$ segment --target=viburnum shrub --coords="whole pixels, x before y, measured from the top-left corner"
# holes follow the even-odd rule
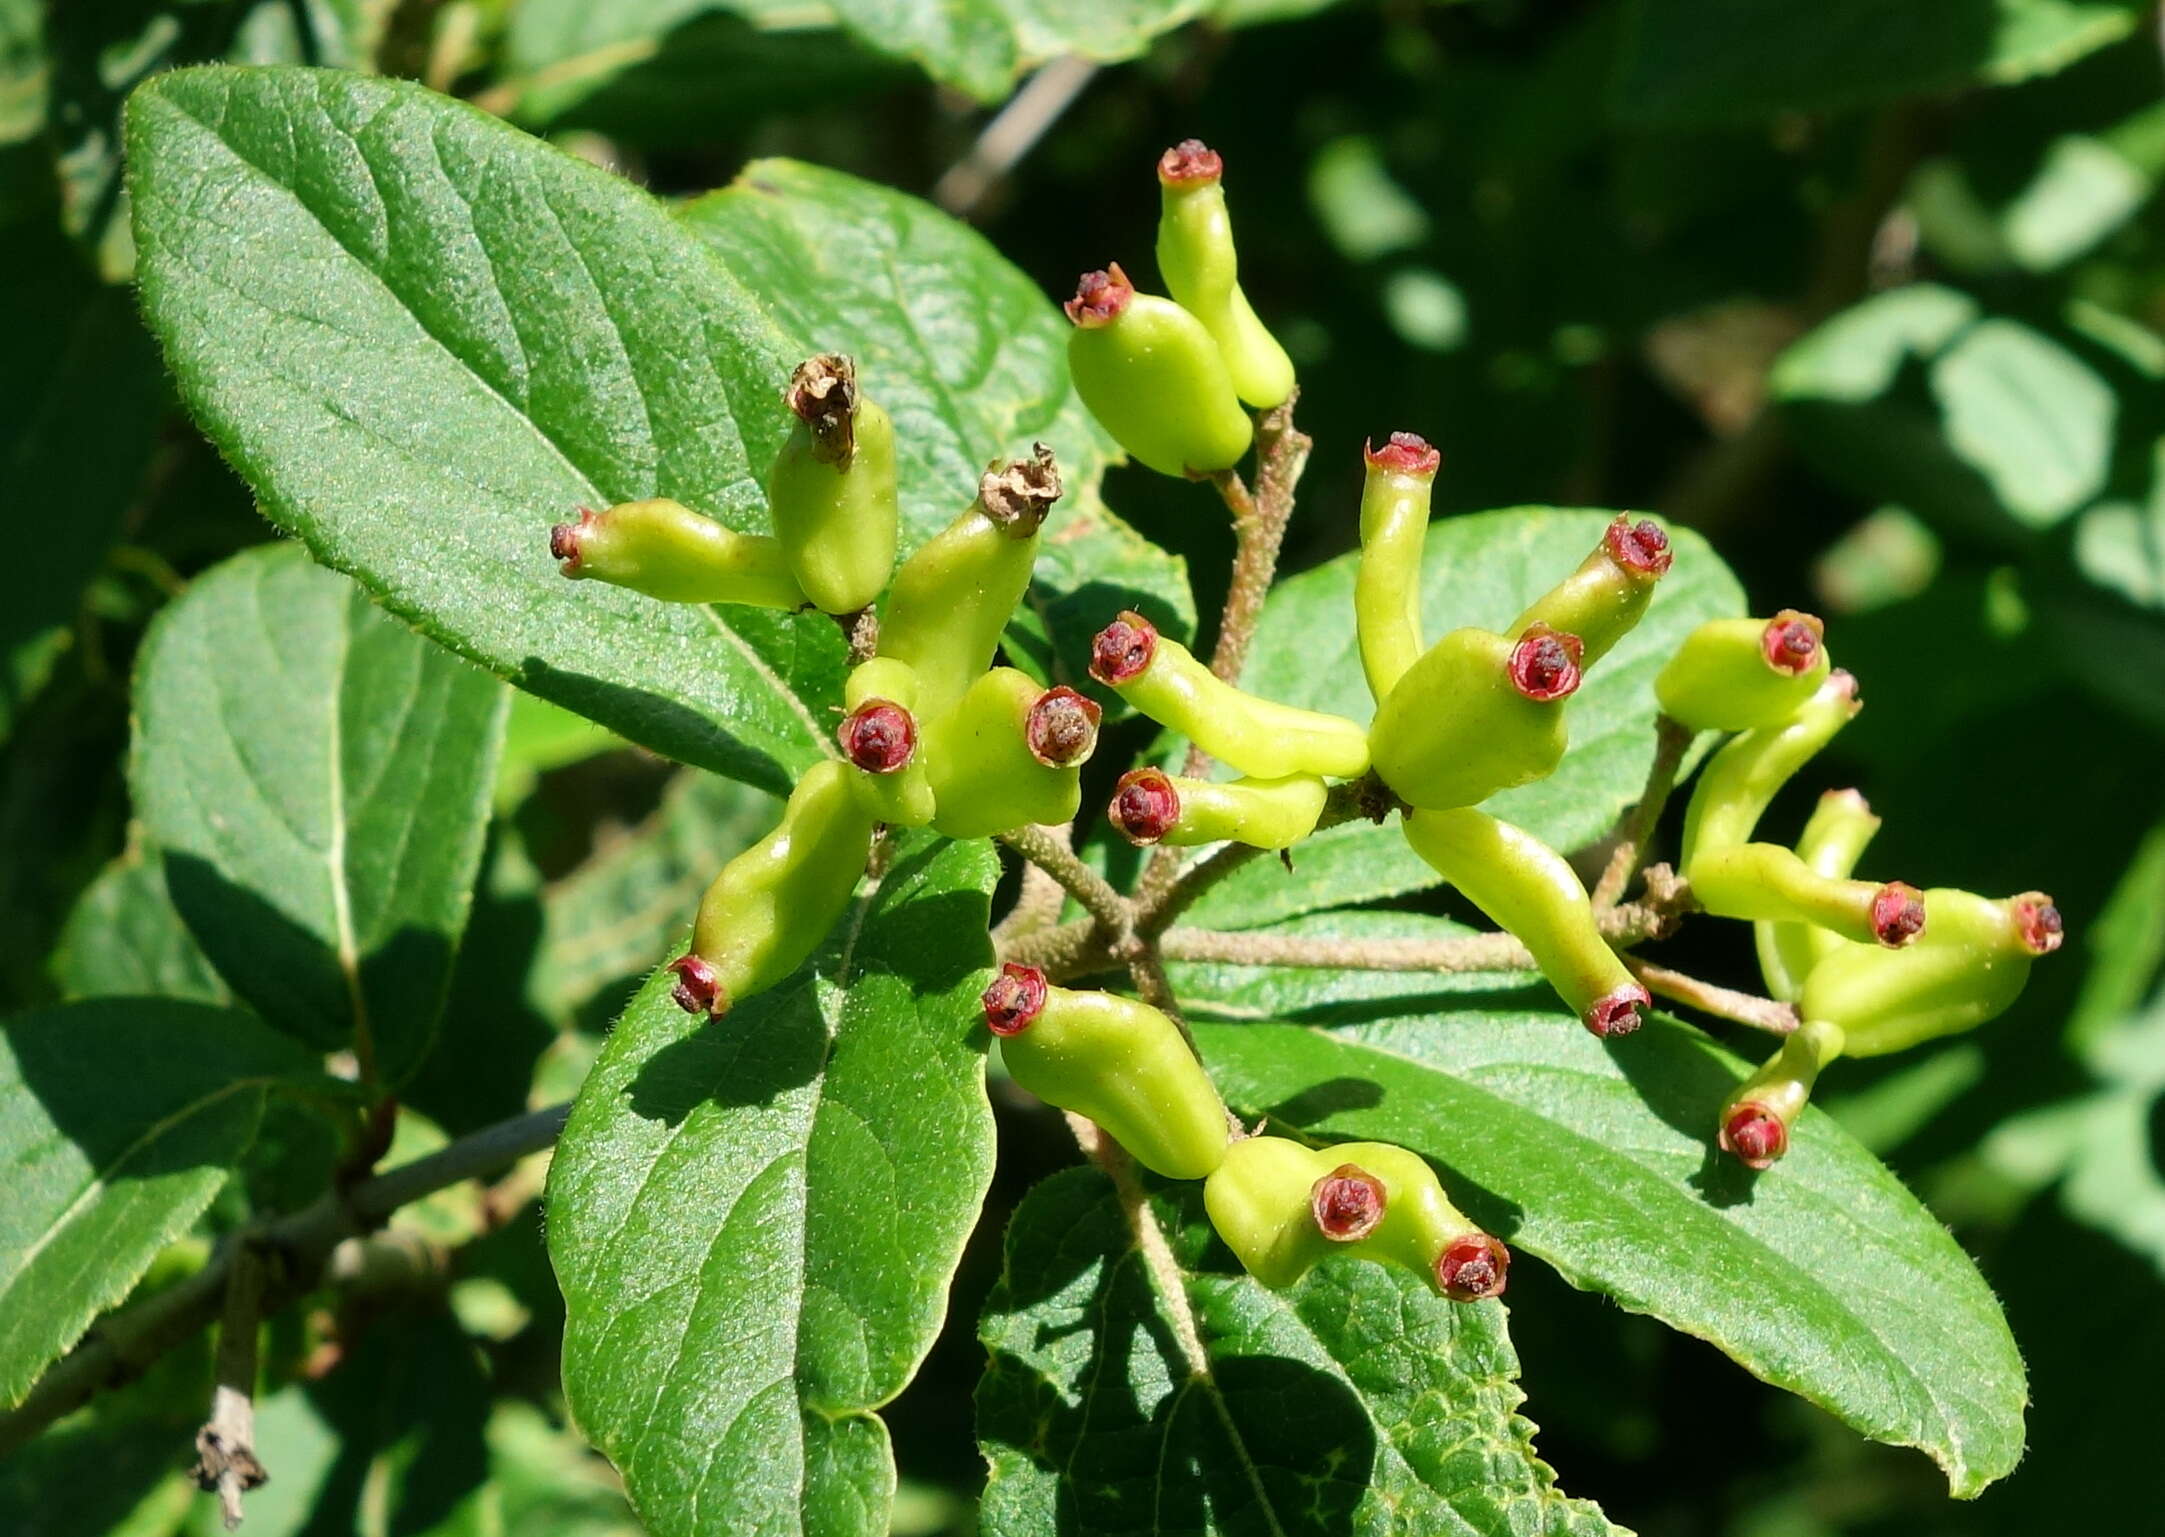
[[[2020,1452],[2021,1366],[1988,1290],[1934,1218],[1808,1100],[1823,1069],[1987,1023],[2062,938],[2053,904],[1857,875],[1877,822],[1855,790],[1828,792],[1792,844],[1761,824],[1863,701],[1815,616],[1752,617],[1707,544],[1650,516],[1523,509],[1430,521],[1450,423],[1404,422],[1382,392],[1369,444],[1329,444],[1314,468],[1360,490],[1357,554],[1272,588],[1310,450],[1292,364],[1240,288],[1221,157],[1191,140],[1159,161],[1158,296],[1119,262],[1085,274],[1059,313],[974,236],[902,196],[780,161],[679,209],[421,88],[312,70],[200,69],[157,77],[132,102],[128,145],[142,300],[184,400],[280,525],[397,619],[279,549],[243,554],[178,600],[145,647],[136,754],[141,809],[206,964],[279,1034],[217,1012],[187,1074],[305,1096],[346,1138],[331,1193],[248,1224],[211,1259],[84,1334],[218,1188],[168,1177],[158,1231],[121,1242],[57,1224],[68,1263],[98,1272],[72,1303],[34,1265],[3,1331],[11,1439],[38,1428],[222,1312],[231,1354],[200,1475],[233,1502],[264,1473],[247,1408],[258,1311],[307,1292],[337,1246],[433,1191],[557,1142],[545,1201],[569,1412],[657,1533],[884,1531],[895,1476],[880,1415],[928,1351],[993,1170],[986,1064],[1066,1117],[1089,1167],[1052,1176],[1020,1204],[981,1326],[988,1531],[1607,1531],[1531,1454],[1498,1303],[1523,1256],[1707,1340],[1873,1437],[1926,1449],[1968,1495]],[[515,1116],[376,1174],[430,1074],[486,1074],[517,977],[442,1012],[503,729],[503,690],[452,653],[659,752],[785,796],[778,813],[635,958],[646,979],[562,1107]],[[1237,548],[1223,615],[1199,632],[1181,569],[1111,515],[1099,488],[1119,450],[1231,522]],[[1704,915],[1750,922],[1765,994],[1712,985],[1658,961],[1659,942]],[[329,850],[335,899],[285,892],[272,851],[291,838]],[[1368,904],[1441,884],[1494,927]],[[1758,1068],[1653,1007],[1658,997],[1756,1040]],[[1665,803],[1696,768],[1674,860],[1653,862]],[[223,1129],[206,1165],[238,1158],[254,1122]],[[1383,1023],[1305,1015],[1370,999]],[[145,1049],[117,1020],[100,1050]]]

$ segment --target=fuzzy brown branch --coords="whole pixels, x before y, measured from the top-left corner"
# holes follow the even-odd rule
[[[339,1244],[381,1225],[395,1210],[452,1185],[495,1172],[556,1142],[570,1108],[559,1104],[478,1130],[426,1157],[328,1194],[312,1205],[260,1229],[254,1240],[264,1253],[278,1257],[275,1273],[266,1276],[259,1315],[268,1315],[308,1291]],[[0,1415],[0,1455],[4,1455],[105,1388],[133,1379],[159,1358],[206,1327],[221,1311],[239,1243],[229,1241],[202,1270],[164,1291],[125,1306],[96,1322],[77,1347],[44,1374],[18,1406]]]
[[[1632,957],[1626,957],[1626,966],[1651,992],[1673,1001],[1680,1002],[1708,1015],[1778,1035],[1794,1033],[1802,1019],[1793,1005],[1702,981],[1666,967]]]
[[[1045,872],[1091,914],[1091,923],[1113,945],[1124,945],[1132,933],[1134,905],[1081,860],[1065,842],[1044,828],[1030,826],[999,833],[998,838],[1028,862]]]
[[[1650,840],[1675,785],[1681,764],[1697,736],[1694,731],[1664,714],[1657,717],[1655,751],[1641,796],[1623,819],[1618,840],[1592,894],[1596,912],[1616,907],[1644,862]]]
[[[1021,885],[1015,904],[994,928],[991,935],[995,948],[1003,951],[1022,936],[1043,930],[1057,922],[1066,900],[1066,890],[1055,878],[1040,866],[1025,859],[1022,864]],[[1072,850],[1072,827],[1062,825],[1039,828],[1047,836]]]

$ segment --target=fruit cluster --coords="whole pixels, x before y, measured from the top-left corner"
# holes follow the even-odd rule
[[[1096,701],[993,663],[1062,484],[1050,450],[987,470],[967,511],[895,569],[897,500],[893,422],[861,390],[850,358],[826,354],[798,367],[784,397],[795,424],[767,482],[773,536],[739,534],[669,500],[626,503],[553,530],[550,546],[566,575],[604,580],[666,600],[816,608],[857,623],[885,593],[873,644],[848,676],[837,758],[806,773],[771,834],[725,867],[703,899],[673,995],[685,1010],[713,1015],[795,973],[845,909],[882,824],[977,838],[1072,819],[1101,716]],[[1568,700],[1647,611],[1675,553],[1658,522],[1619,516],[1584,560],[1501,630],[1462,627],[1428,643],[1420,624],[1420,562],[1440,455],[1420,437],[1398,432],[1366,452],[1355,616],[1361,663],[1377,708],[1369,725],[1247,693],[1133,611],[1119,614],[1095,637],[1089,669],[1094,680],[1234,773],[1226,780],[1140,768],[1120,778],[1107,817],[1133,843],[1290,849],[1318,828],[1337,784],[1356,783],[1379,819],[1395,813],[1415,853],[1520,943],[1584,1027],[1605,1038],[1632,1032],[1652,997],[1602,930],[1588,890],[1563,855],[1479,807],[1498,792],[1549,776],[1568,749]],[[1787,609],[1770,619],[1718,620],[1695,629],[1660,671],[1655,692],[1673,734],[1727,733],[1691,796],[1679,872],[1698,908],[1754,923],[1768,992],[1794,1007],[1795,1029],[1720,1111],[1719,1143],[1755,1169],[1780,1157],[1820,1070],[1838,1054],[1875,1055],[1976,1025],[2012,1003],[2034,958],[2060,943],[2060,915],[2039,893],[1999,900],[1854,877],[1877,821],[1853,791],[1828,794],[1793,850],[1754,836],[1771,798],[1859,709],[1854,679],[1831,666],[1819,620]],[[1206,1207],[1221,1237],[1265,1285],[1288,1285],[1327,1253],[1404,1264],[1459,1300],[1501,1292],[1510,1254],[1453,1207],[1431,1166],[1407,1150],[1369,1142],[1319,1149],[1238,1126],[1172,1016],[1125,995],[1056,987],[1043,969],[1008,962],[982,994],[985,1019],[1017,1084],[1093,1122],[1163,1177],[1206,1180]],[[1161,159],[1158,262],[1171,297],[1141,294],[1118,265],[1085,275],[1069,303],[1071,372],[1083,401],[1133,459],[1190,479],[1228,473],[1256,440],[1254,419],[1291,401],[1294,368],[1241,292],[1217,155],[1191,140]]]

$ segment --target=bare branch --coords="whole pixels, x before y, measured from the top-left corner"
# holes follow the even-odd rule
[[[1694,731],[1664,714],[1657,717],[1655,752],[1641,796],[1622,821],[1618,841],[1592,895],[1597,911],[1614,908],[1643,864],[1650,839],[1675,784],[1681,763],[1697,735]]]
[[[1650,991],[1712,1016],[1778,1035],[1793,1033],[1802,1020],[1794,1005],[1705,982],[1677,971],[1633,957],[1626,957],[1626,965]]]

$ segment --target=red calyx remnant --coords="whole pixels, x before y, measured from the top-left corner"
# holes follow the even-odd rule
[[[1039,1016],[1047,1000],[1048,986],[1046,974],[1036,967],[1011,962],[1003,964],[999,974],[980,995],[987,1027],[996,1035],[1006,1037],[1021,1033]]]
[[[1620,515],[1608,526],[1604,536],[1605,548],[1615,563],[1626,571],[1650,580],[1657,579],[1668,571],[1673,563],[1674,556],[1666,533],[1651,520],[1641,519],[1635,523],[1626,515]]]
[[[1056,768],[1076,765],[1088,760],[1095,748],[1102,711],[1099,705],[1073,689],[1060,685],[1040,695],[1030,709],[1025,724],[1025,740],[1031,754],[1043,765]]]
[[[854,429],[858,395],[853,359],[844,354],[822,354],[808,359],[796,367],[784,395],[786,406],[811,430],[814,459],[846,469],[854,455]]]
[[[1489,1234],[1475,1232],[1454,1241],[1437,1260],[1435,1270],[1437,1283],[1447,1297],[1455,1301],[1473,1301],[1498,1296],[1504,1292],[1511,1258],[1509,1248]]]
[[[1870,920],[1873,931],[1879,942],[1890,948],[1901,948],[1915,939],[1925,928],[1927,915],[1922,893],[1907,883],[1898,881],[1885,884],[1873,898]]]
[[[1725,1120],[1719,1135],[1719,1145],[1752,1169],[1764,1170],[1785,1154],[1788,1141],[1788,1132],[1781,1120],[1763,1106],[1751,1102],[1736,1107]]]
[[[2045,955],[2059,948],[2064,938],[2064,926],[2062,916],[2050,897],[2040,892],[2031,892],[2012,899],[2010,906],[2019,939],[2025,948],[2033,955]]]
[[[1519,693],[1535,702],[1553,702],[1567,697],[1576,691],[1582,680],[1580,662],[1584,649],[1581,637],[1537,624],[1528,628],[1511,653],[1508,666],[1510,680]]]
[[[1365,1237],[1383,1221],[1387,1204],[1387,1190],[1379,1178],[1349,1162],[1318,1179],[1312,1188],[1311,1207],[1314,1224],[1323,1237],[1338,1242],[1353,1242]]]
[[[1651,994],[1642,986],[1635,983],[1622,986],[1589,1004],[1582,1016],[1582,1021],[1588,1030],[1598,1037],[1607,1038],[1629,1034],[1637,1030],[1642,1023],[1642,1011],[1651,1007]]]
[[[1153,624],[1134,611],[1124,611],[1095,636],[1089,670],[1093,678],[1111,688],[1130,681],[1146,670],[1154,656],[1158,635]]]
[[[847,758],[858,768],[873,775],[898,772],[912,760],[917,744],[917,726],[910,712],[892,701],[876,698],[867,700],[844,718],[838,730],[838,740]]]
[[[672,992],[673,1001],[687,1013],[719,1016],[727,1011],[729,1002],[712,965],[696,954],[689,953],[672,962],[667,969],[676,974],[679,980]]]
[[[1064,312],[1074,324],[1087,328],[1108,325],[1123,312],[1134,295],[1133,286],[1118,263],[1109,263],[1107,269],[1085,273],[1080,277],[1075,297],[1063,304]]]
[[[1120,778],[1108,812],[1109,820],[1121,834],[1137,845],[1155,844],[1170,832],[1179,819],[1181,808],[1179,793],[1169,777],[1157,769],[1144,768],[1131,771]]]
[[[1199,140],[1190,138],[1168,149],[1161,155],[1157,168],[1160,181],[1169,185],[1205,185],[1219,181],[1223,171],[1222,157]]]
[[[551,528],[549,545],[551,556],[561,563],[560,569],[566,577],[576,577],[580,574],[581,556],[581,540],[584,532],[595,521],[597,514],[591,508],[581,507],[579,523],[573,524],[558,524]]]
[[[1441,452],[1417,434],[1394,431],[1380,450],[1370,441],[1364,445],[1365,461],[1370,468],[1389,473],[1433,477],[1441,466]]]
[[[1762,637],[1762,651],[1768,665],[1776,671],[1795,676],[1805,673],[1816,663],[1823,641],[1824,625],[1818,617],[1792,609],[1785,609],[1776,614],[1767,624]]]

